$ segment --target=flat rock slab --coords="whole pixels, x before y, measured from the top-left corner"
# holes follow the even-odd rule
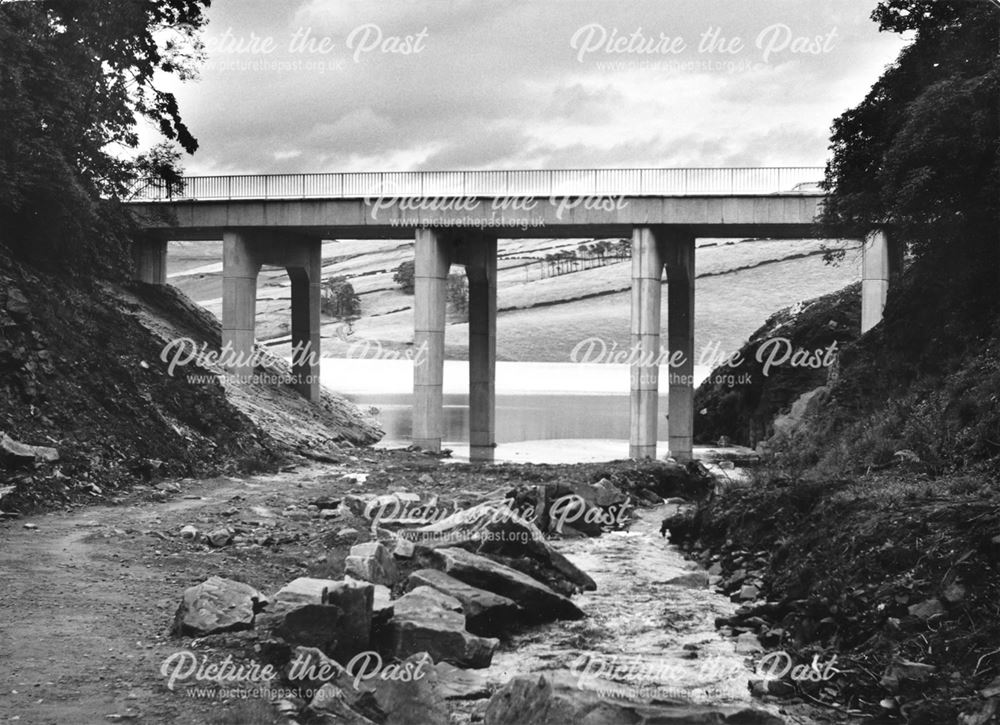
[[[492,696],[486,710],[484,725],[786,725],[784,720],[765,711],[747,707],[686,704],[653,704],[647,701],[628,699],[626,689],[612,697],[603,696],[595,690],[580,688],[578,677],[568,672],[553,671],[543,674],[517,676]]]
[[[495,636],[509,629],[522,613],[521,609],[513,599],[469,585],[441,571],[434,569],[420,569],[410,575],[407,581],[408,588],[431,587],[456,599],[461,603],[468,631],[481,636]]]
[[[176,613],[173,628],[174,634],[200,636],[221,632],[248,629],[253,626],[255,615],[269,602],[265,596],[249,585],[220,577],[212,577],[186,590]]]
[[[471,586],[486,590],[512,599],[525,611],[528,621],[541,622],[557,619],[580,619],[586,616],[572,601],[525,574],[486,558],[458,548],[443,548],[421,551],[420,558],[427,566],[443,571],[450,576]]]

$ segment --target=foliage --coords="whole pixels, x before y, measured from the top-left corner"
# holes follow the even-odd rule
[[[409,260],[401,263],[395,270],[393,277],[393,281],[397,283],[405,294],[414,294],[415,261]]]
[[[824,186],[830,191],[822,219],[830,236],[860,237],[877,227],[888,226],[919,260],[926,257],[931,265],[955,256],[967,261],[983,254],[996,258],[995,230],[1000,208],[998,125],[1000,10],[991,3],[960,0],[888,0],[879,4],[872,16],[884,31],[916,31],[916,38],[889,67],[861,103],[835,120],[831,142],[832,157],[827,167]]]
[[[334,276],[323,281],[322,288],[321,309],[322,313],[343,320],[349,320],[357,318],[361,312],[360,300],[351,283],[343,276]]]
[[[448,275],[447,294],[447,302],[451,307],[453,311],[461,315],[467,315],[468,311],[469,299],[468,281],[465,273],[454,273]]]
[[[698,442],[713,443],[723,437],[740,444],[753,446],[772,435],[774,417],[787,409],[803,394],[828,384],[832,368],[795,366],[786,362],[778,364],[787,352],[784,347],[776,347],[774,342],[786,338],[795,350],[826,351],[835,343],[837,352],[857,339],[860,326],[860,288],[855,284],[842,290],[778,311],[753,333],[735,360],[721,361],[695,393],[695,437]],[[776,364],[764,373],[764,364],[773,354]]]
[[[130,230],[129,217],[120,204],[140,175],[152,172],[174,179],[177,152],[160,146],[144,158],[128,158],[139,147],[137,120],[150,121],[164,138],[191,153],[198,144],[181,119],[175,96],[156,87],[163,74],[189,79],[201,52],[197,34],[205,21],[204,10],[209,0],[42,0],[38,2],[11,2],[0,5],[0,216],[0,240],[21,257],[58,268],[83,270],[111,267],[120,260]]]

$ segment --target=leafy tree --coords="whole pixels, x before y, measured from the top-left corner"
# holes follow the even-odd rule
[[[412,259],[401,263],[395,270],[393,279],[400,287],[405,294],[413,294],[415,287],[415,263]]]
[[[144,158],[134,156],[138,147],[137,118],[151,122],[166,139],[192,154],[198,144],[181,119],[176,98],[156,85],[164,73],[189,79],[202,52],[197,33],[204,24],[207,0],[43,0],[0,4],[0,178],[0,241],[24,258],[72,269],[106,268],[120,262],[131,230],[128,215],[119,203],[142,174],[153,172],[175,179],[176,151],[161,147]]]
[[[829,192],[822,219],[829,235],[859,237],[876,228],[887,225],[918,259],[926,257],[932,265],[950,257],[966,263],[984,253],[994,257],[1000,192],[998,132],[1000,87],[1000,9],[986,0],[889,0],[879,3],[872,16],[884,32],[916,31],[915,39],[879,79],[862,102],[835,120],[831,142],[832,157],[827,167],[825,185]]]
[[[335,276],[324,280],[322,286],[321,311],[325,314],[343,320],[355,319],[360,316],[361,310],[360,300],[352,285],[345,276]]]

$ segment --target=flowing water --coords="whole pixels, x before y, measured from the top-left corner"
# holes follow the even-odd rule
[[[712,704],[751,704],[747,683],[751,673],[743,656],[736,654],[732,641],[722,638],[715,629],[714,617],[731,615],[736,606],[707,587],[693,588],[668,584],[670,579],[704,570],[683,558],[680,552],[659,535],[659,524],[668,506],[638,510],[638,519],[625,531],[607,533],[597,538],[572,539],[554,542],[558,549],[596,581],[597,589],[573,598],[589,617],[579,622],[562,621],[535,628],[518,636],[494,656],[493,663],[485,673],[490,681],[501,683],[515,675],[556,670],[569,670],[628,686],[628,691],[650,699]]]

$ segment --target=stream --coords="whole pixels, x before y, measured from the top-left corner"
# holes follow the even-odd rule
[[[599,678],[590,682],[599,687],[610,682],[626,686],[629,693],[648,699],[696,704],[762,705],[752,702],[746,685],[751,674],[743,655],[736,654],[733,642],[719,635],[714,624],[715,617],[732,615],[737,606],[707,587],[697,588],[668,584],[669,579],[705,570],[685,558],[659,534],[659,524],[668,505],[639,510],[628,530],[606,533],[596,538],[565,539],[552,544],[596,581],[597,589],[574,596],[575,603],[589,615],[582,621],[557,621],[517,635],[495,655],[491,667],[483,671],[490,682],[502,683],[515,675],[565,669]]]

